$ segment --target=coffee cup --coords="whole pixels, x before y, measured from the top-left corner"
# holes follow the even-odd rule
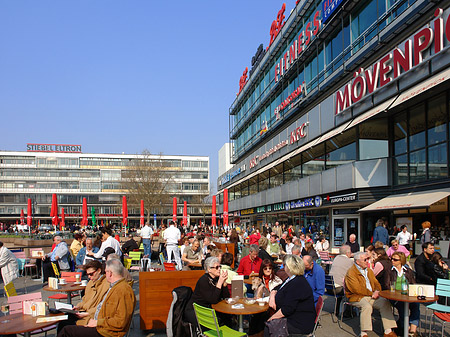
[[[82,280],[81,283],[82,286],[87,286],[88,281],[86,280]]]
[[[66,284],[66,280],[61,278],[59,281],[60,284]]]

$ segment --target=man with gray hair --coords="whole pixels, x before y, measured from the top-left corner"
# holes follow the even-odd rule
[[[246,256],[241,259],[237,272],[240,275],[249,276],[247,275],[254,274],[259,274],[260,269],[262,261],[258,256],[259,249],[258,245],[254,244],[251,244],[249,250],[249,255]]]
[[[47,282],[48,277],[55,277],[54,265],[58,272],[63,271],[70,271],[69,259],[69,249],[67,245],[63,240],[61,236],[54,236],[53,240],[55,247],[51,252],[47,254],[42,257],[43,263],[44,282]]]
[[[73,337],[82,336],[86,337],[115,336],[124,336],[128,331],[134,310],[136,299],[133,291],[129,284],[124,280],[124,271],[125,269],[120,261],[116,259],[111,259],[106,261],[105,276],[110,285],[108,290],[101,301],[98,305],[93,319],[90,319],[86,326],[66,326],[58,333],[58,337]]]
[[[347,272],[353,265],[353,261],[351,258],[352,253],[349,245],[344,245],[339,248],[339,255],[335,257],[332,263],[331,268],[329,273],[333,278],[336,290],[336,295],[344,295],[344,289],[343,287],[344,283],[344,279]],[[343,300],[341,296],[337,298],[336,311],[336,315],[339,315],[340,302]]]
[[[351,303],[361,310],[360,316],[361,334],[362,337],[367,336],[367,332],[372,330],[372,314],[373,308],[379,309],[384,329],[384,337],[394,337],[398,336],[391,330],[397,326],[392,311],[392,307],[389,301],[384,298],[380,297],[381,286],[377,280],[372,270],[368,268],[369,254],[365,252],[358,252],[354,254],[354,265],[348,271],[345,278],[345,293]]]
[[[301,252],[302,248],[298,245],[294,245],[291,250],[292,255],[295,255],[300,256],[301,254]]]

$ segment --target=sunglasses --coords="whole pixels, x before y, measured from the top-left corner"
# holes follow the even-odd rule
[[[264,267],[263,270],[272,270],[272,268],[270,267]]]
[[[91,273],[86,273],[87,276],[93,276],[94,275],[96,271],[95,271]]]
[[[397,262],[402,260],[395,258],[391,258],[392,261],[397,261]]]
[[[215,270],[221,269],[221,268],[220,264],[219,266],[211,267],[211,269],[217,269]]]

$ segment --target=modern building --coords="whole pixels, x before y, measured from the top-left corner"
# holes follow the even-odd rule
[[[403,0],[314,0],[299,0],[292,10],[281,3],[270,29],[270,42],[267,48],[260,46],[253,59],[249,79],[246,70],[240,80],[240,90],[230,109],[230,141],[234,145],[231,159],[234,167],[218,178],[219,213],[223,212],[223,193],[228,192],[228,211],[230,222],[252,224],[280,222],[306,228],[314,221],[335,247],[346,242],[350,233],[355,233],[361,245],[367,245],[370,241],[376,220],[381,217],[387,217],[389,228],[406,224],[411,232],[420,234],[422,220],[431,220],[434,235],[446,239],[450,233],[448,199],[450,192],[449,165],[450,39],[449,1]],[[448,240],[440,243],[445,256]]]
[[[188,201],[188,213],[191,223],[203,218],[201,201],[209,195],[209,157],[201,156],[160,155],[98,154],[81,153],[81,145],[35,144],[27,144],[27,152],[0,151],[0,223],[14,223],[19,219],[22,208],[27,213],[27,200],[31,197],[33,204],[33,219],[42,223],[50,223],[50,212],[53,192],[57,194],[59,208],[64,208],[67,224],[80,222],[82,211],[82,199],[86,197],[90,216],[92,207],[94,207],[97,221],[118,224],[122,219],[122,196],[128,194],[123,180],[133,167],[133,162],[142,159],[159,161],[164,169],[165,177],[170,180],[167,190],[171,197],[177,197],[177,214],[180,222],[183,214],[183,202]],[[140,208],[132,205],[128,205],[129,221],[130,225],[139,224]],[[155,214],[159,225],[162,219],[166,224],[167,219],[172,219],[172,201],[165,206],[163,214]],[[154,222],[154,214],[151,214],[151,221]]]
[[[231,156],[232,144],[230,143],[225,143],[221,148],[218,153],[218,176],[222,176],[223,175],[232,168],[232,165],[230,161]]]

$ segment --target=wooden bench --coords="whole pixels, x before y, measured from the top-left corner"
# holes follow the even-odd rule
[[[140,329],[144,330],[159,329],[165,329],[167,318],[173,298],[172,293],[173,289],[180,286],[189,286],[194,290],[198,279],[206,272],[203,270],[193,270],[191,271],[175,271],[143,272],[139,273],[140,318]]]

